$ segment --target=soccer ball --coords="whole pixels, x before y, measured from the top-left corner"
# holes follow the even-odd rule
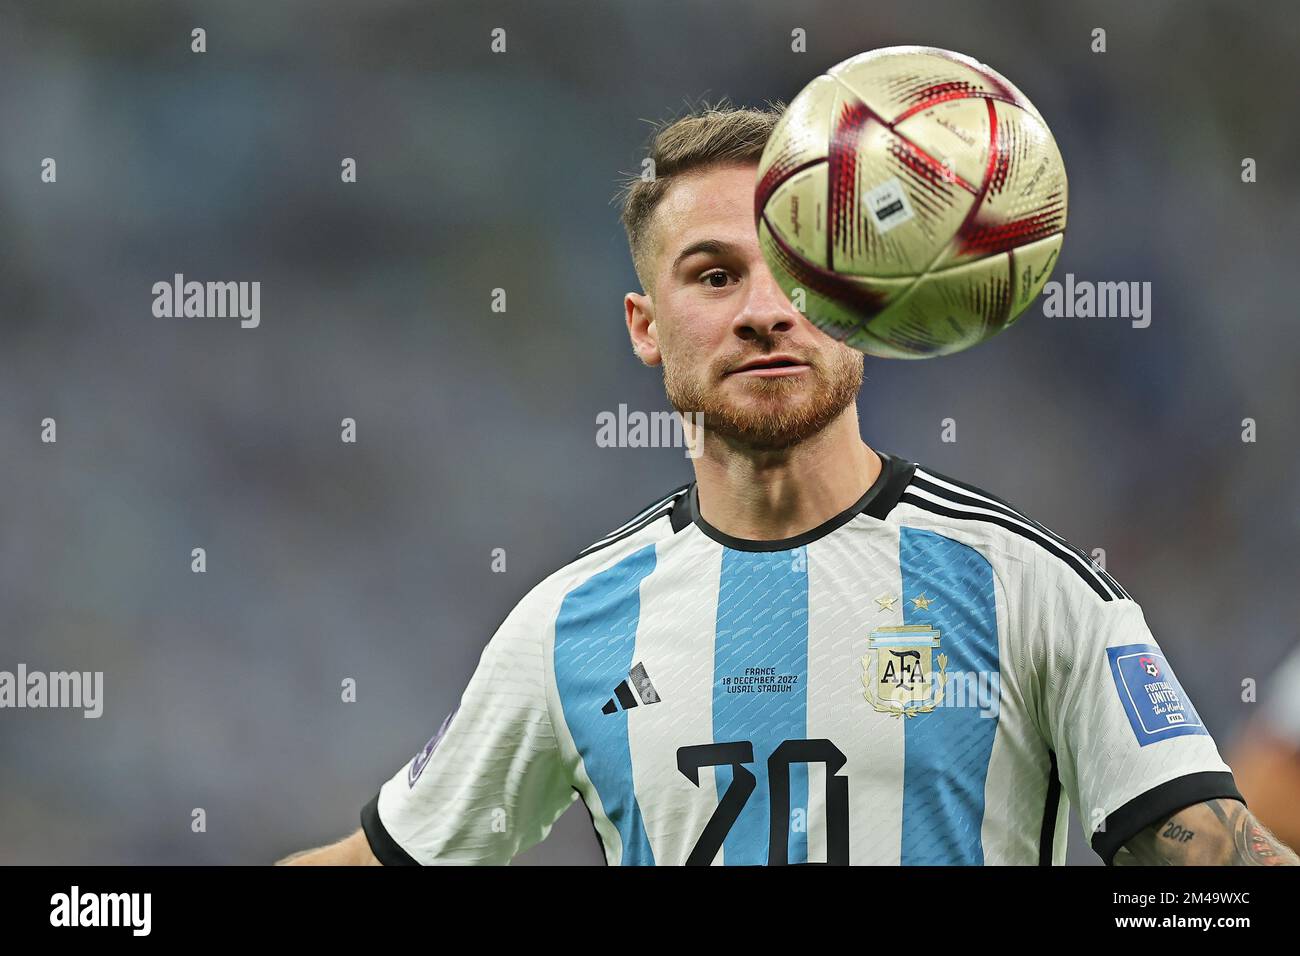
[[[1040,292],[1058,258],[1066,222],[1067,180],[1060,152],[1044,119],[1022,92],[995,71],[967,56],[936,48],[905,46],[870,51],[842,62],[803,88],[779,120],[761,157],[755,199],[755,217],[764,259],[788,297],[816,326],[855,349],[883,358],[926,358],[965,350],[1010,326]]]

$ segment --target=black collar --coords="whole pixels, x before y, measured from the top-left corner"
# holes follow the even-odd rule
[[[776,552],[802,547],[831,533],[858,515],[864,513],[882,521],[896,504],[911,480],[916,467],[915,463],[883,451],[876,450],[883,463],[878,477],[860,499],[848,508],[814,528],[793,537],[773,540],[755,540],[738,538],[728,535],[709,524],[699,513],[696,481],[691,483],[686,493],[678,498],[671,516],[671,523],[675,533],[692,523],[710,538],[733,550],[756,552]]]

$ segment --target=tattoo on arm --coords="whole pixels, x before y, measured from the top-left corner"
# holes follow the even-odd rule
[[[1208,806],[1225,828],[1231,828],[1232,824],[1227,814],[1223,808],[1221,800],[1216,799],[1208,802],[1204,805]]]
[[[1260,823],[1243,804],[1236,800],[1215,799],[1185,808],[1146,828],[1129,840],[1115,858],[1116,865],[1300,865],[1300,859]]]
[[[1262,865],[1297,864],[1296,854],[1278,840],[1248,812],[1244,812],[1234,831],[1235,841],[1239,857],[1246,862],[1241,865],[1253,864]]]

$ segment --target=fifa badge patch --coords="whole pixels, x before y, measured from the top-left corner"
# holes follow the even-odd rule
[[[1152,645],[1133,644],[1107,648],[1109,663],[1118,694],[1139,745],[1144,746],[1166,738],[1191,734],[1209,734],[1160,650]]]
[[[943,697],[946,674],[947,657],[944,653],[933,654],[940,646],[940,631],[928,625],[908,625],[874,628],[868,639],[868,654],[862,658],[864,696],[877,712],[908,717],[933,711]]]

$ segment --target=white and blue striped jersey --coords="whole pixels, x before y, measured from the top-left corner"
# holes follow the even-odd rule
[[[999,498],[893,455],[880,453],[885,468],[856,504],[808,533],[778,541],[740,540],[716,530],[700,516],[695,484],[680,487],[592,546],[527,593],[492,637],[458,705],[421,753],[383,786],[361,815],[371,848],[383,863],[503,863],[542,839],[573,800],[583,799],[610,864],[1061,864],[1070,803],[1104,861],[1141,829],[1187,805],[1218,797],[1241,799],[1229,770],[1130,596],[1110,575],[1070,545]]]

